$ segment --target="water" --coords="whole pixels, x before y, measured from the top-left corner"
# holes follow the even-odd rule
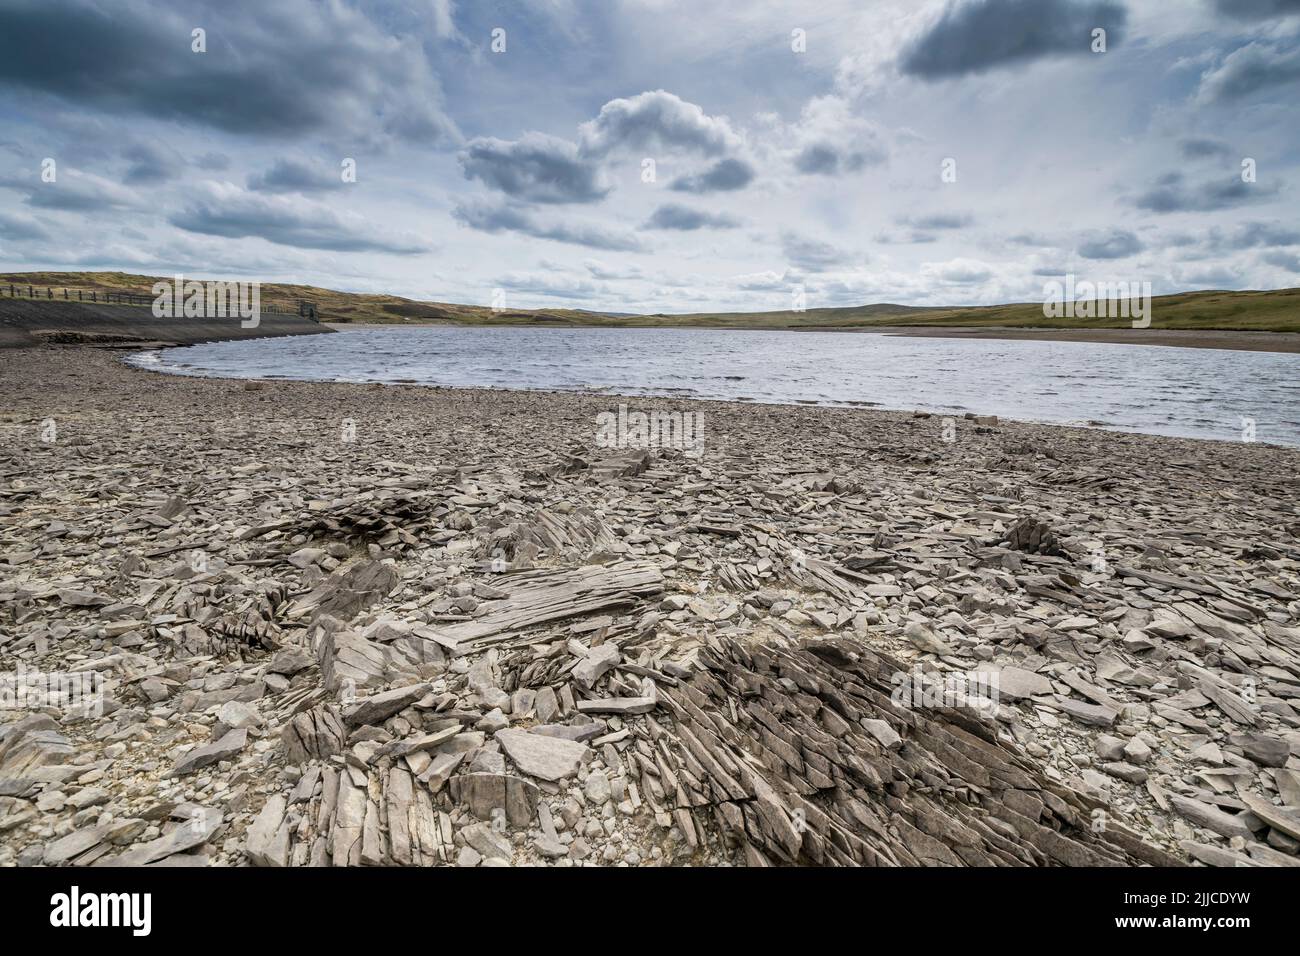
[[[1152,434],[1242,440],[1245,419],[1254,419],[1257,441],[1300,446],[1300,355],[1201,349],[1064,342],[927,338],[864,333],[647,329],[561,329],[421,327],[359,330],[327,335],[233,341],[136,354],[131,360],[140,366],[181,374],[223,377],[432,384],[447,386],[571,390],[792,404],[856,405],[944,413],[970,412],[1051,423],[1083,424]]]

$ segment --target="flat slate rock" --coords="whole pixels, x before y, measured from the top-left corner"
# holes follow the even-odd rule
[[[502,729],[495,734],[495,738],[501,745],[506,754],[526,774],[552,782],[576,775],[583,761],[591,751],[583,744],[557,737],[539,735],[522,730]]]

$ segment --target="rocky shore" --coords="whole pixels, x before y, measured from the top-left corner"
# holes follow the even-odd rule
[[[543,393],[171,378],[129,368],[101,350],[48,348],[6,352],[0,383],[0,865],[1152,865],[1297,866],[1300,848],[1300,450],[904,413]],[[597,419],[623,401],[638,410],[701,415],[700,451],[597,447]]]

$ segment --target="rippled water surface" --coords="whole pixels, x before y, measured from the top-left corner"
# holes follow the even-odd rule
[[[575,390],[794,404],[872,405],[886,408],[978,413],[1045,422],[1095,425],[1145,433],[1241,440],[1244,419],[1254,419],[1257,441],[1300,446],[1300,355],[1201,349],[1041,341],[982,341],[856,333],[647,329],[421,328],[353,330],[337,334],[224,342],[136,354],[133,363],[175,373],[210,376],[364,382],[412,382],[450,386]]]

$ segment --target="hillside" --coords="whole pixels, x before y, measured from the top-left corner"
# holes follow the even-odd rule
[[[414,300],[394,295],[343,292],[305,285],[263,283],[262,301],[293,305],[300,299],[313,303],[322,322],[397,324],[406,322],[493,325],[665,326],[727,328],[810,328],[847,329],[892,326],[986,328],[1129,329],[1128,318],[1045,318],[1040,302],[980,307],[923,308],[886,304],[792,311],[634,315],[561,309],[493,311],[484,306]],[[1153,326],[1162,329],[1300,332],[1300,288],[1266,291],[1203,291],[1156,297],[1152,300]],[[37,272],[0,274],[5,295],[9,284],[88,291],[148,293],[154,282],[170,278],[111,272]]]

